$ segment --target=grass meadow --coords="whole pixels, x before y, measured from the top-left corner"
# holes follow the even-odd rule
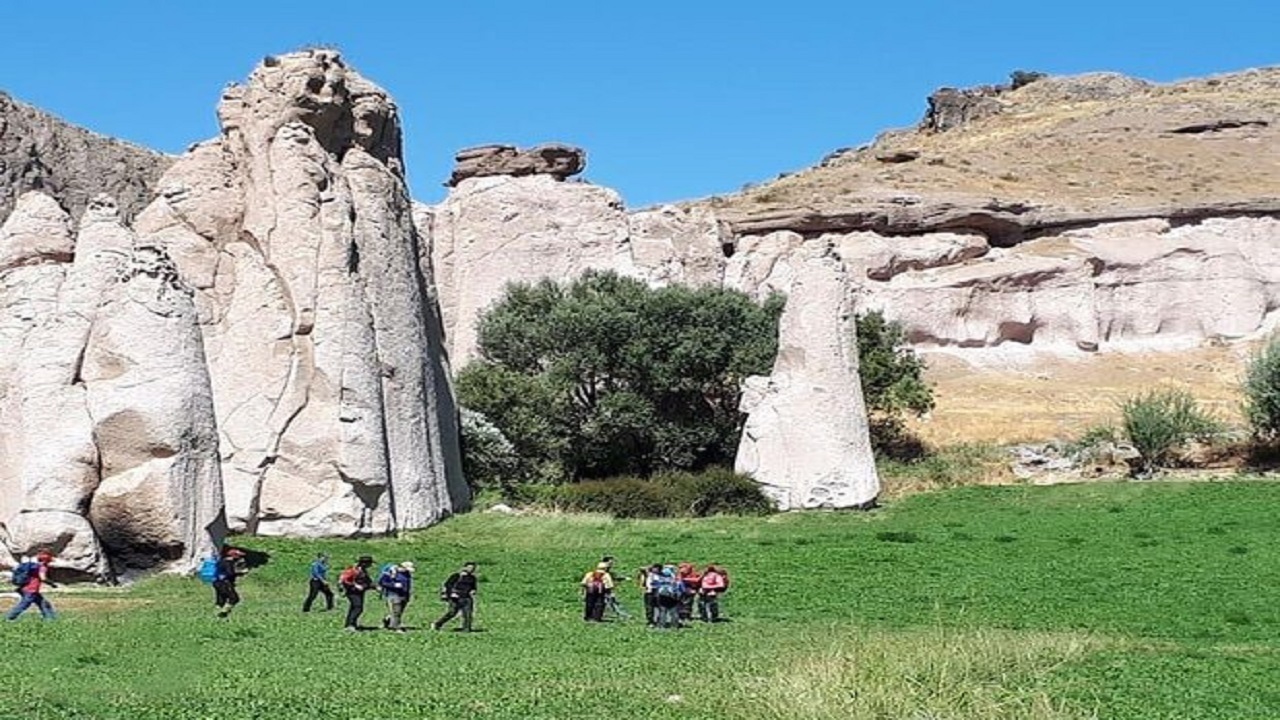
[[[128,589],[52,595],[63,617],[45,625],[33,615],[1,628],[0,718],[164,719],[477,718],[1026,718],[1250,719],[1280,718],[1280,482],[1200,482],[1106,483],[1048,487],[970,487],[912,496],[871,513],[802,513],[756,518],[624,522],[596,516],[471,514],[397,540],[321,541],[245,538],[239,544],[270,553],[270,561],[241,581],[244,603],[228,621],[213,617],[211,591],[194,579],[150,579]],[[615,554],[626,569],[656,560],[724,563],[734,586],[722,605],[731,622],[671,632],[648,630],[637,620],[584,626],[574,584],[602,553]],[[407,611],[413,633],[341,633],[341,613],[300,613],[309,557],[321,549],[333,553],[336,567],[365,552],[383,560],[415,560],[421,592]],[[425,626],[442,610],[433,589],[446,573],[470,558],[480,563],[479,633],[432,632]],[[621,593],[626,607],[639,611],[638,593],[630,584]],[[377,624],[381,604],[371,597],[365,623]]]

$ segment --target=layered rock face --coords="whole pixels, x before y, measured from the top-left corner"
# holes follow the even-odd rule
[[[244,85],[228,88],[218,109],[223,135],[183,156],[159,183],[159,198],[138,217],[137,230],[170,249],[183,277],[195,288],[217,413],[230,527],[263,534],[328,535],[372,534],[426,526],[467,505],[470,498],[461,471],[456,417],[429,262],[424,262],[403,177],[398,114],[387,94],[347,67],[335,52],[313,51],[268,58]]]
[[[796,249],[786,258],[792,274],[785,288],[789,299],[780,322],[778,354],[771,376],[747,378],[740,407],[747,415],[734,470],[754,477],[780,509],[857,507],[870,503],[879,495],[880,487],[871,449],[866,413],[858,371],[854,302],[848,277],[832,247],[817,243]]]
[[[0,439],[4,462],[0,464],[0,519],[5,525],[7,547],[17,556],[47,547],[59,556],[59,567],[92,577],[111,578],[117,573],[164,564],[185,569],[220,543],[226,529],[211,389],[191,288],[182,281],[165,249],[140,240],[121,223],[115,200],[101,195],[89,204],[73,239],[70,218],[46,194],[24,194],[0,233]]]
[[[47,113],[19,102],[0,91],[0,222],[8,216],[20,195],[31,190],[39,190],[52,196],[77,219],[95,195],[104,193],[115,198],[124,217],[132,217],[149,202],[157,180],[174,159],[170,157],[71,125]]]

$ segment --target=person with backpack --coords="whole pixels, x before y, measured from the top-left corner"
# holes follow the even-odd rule
[[[12,573],[12,582],[19,594],[19,602],[7,613],[7,620],[16,621],[28,608],[35,606],[41,614],[42,620],[49,621],[56,619],[56,612],[43,593],[44,586],[57,587],[48,578],[49,567],[54,557],[49,551],[40,551],[35,558],[24,557]]]
[[[332,611],[334,607],[334,595],[328,582],[329,564],[329,555],[320,552],[310,566],[309,585],[309,591],[302,608],[303,613],[310,612],[316,598],[322,594],[325,598],[325,611]]]
[[[681,627],[678,610],[686,589],[678,575],[675,567],[669,565],[662,568],[661,573],[652,581],[657,607],[656,627],[666,629],[677,628]]]
[[[475,562],[466,562],[460,571],[449,576],[444,583],[441,590],[441,599],[449,603],[449,608],[443,616],[431,624],[432,630],[438,630],[460,613],[462,617],[461,632],[473,632],[474,599],[477,589],[478,580],[475,574],[476,566]]]
[[[662,575],[662,564],[653,564],[648,567],[639,569],[636,576],[637,583],[641,589],[643,596],[643,602],[645,610],[646,626],[653,627],[657,626],[658,606],[655,584]]]
[[[392,566],[380,575],[378,583],[389,612],[383,621],[383,627],[390,630],[403,633],[402,619],[404,611],[411,597],[412,589],[412,574],[415,568],[412,562],[407,561]]]
[[[236,587],[238,577],[244,573],[243,567],[240,561],[246,555],[243,551],[236,548],[226,548],[215,566],[214,580],[212,584],[214,590],[216,613],[219,618],[227,618],[235,607],[241,600]]]
[[[688,621],[692,619],[695,600],[699,592],[701,577],[693,563],[684,562],[678,566],[678,576],[684,588],[679,604],[678,613],[681,621]]]
[[[708,623],[720,622],[719,600],[728,587],[728,579],[723,570],[713,564],[709,564],[701,577],[698,605],[698,610],[701,620]]]
[[[606,608],[612,611],[619,620],[626,620],[630,618],[630,614],[625,610],[618,599],[615,587],[611,587],[606,593],[605,598],[605,604]],[[615,561],[614,555],[606,555],[602,558],[601,563],[607,566],[607,571],[612,578],[614,574],[613,570]]]
[[[364,603],[365,593],[372,588],[373,582],[368,570],[374,564],[374,560],[371,556],[365,555],[359,557],[356,564],[345,569],[339,578],[339,584],[348,602],[348,609],[344,623],[344,629],[349,632],[355,632],[359,630],[359,620],[364,610]]]
[[[614,581],[609,571],[609,565],[605,562],[600,562],[595,569],[586,573],[582,579],[580,585],[583,591],[584,603],[584,621],[589,622],[604,622],[603,616],[606,604],[606,596],[613,591]]]

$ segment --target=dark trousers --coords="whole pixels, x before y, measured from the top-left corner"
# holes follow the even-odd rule
[[[461,612],[462,617],[462,630],[467,631],[472,630],[474,600],[470,597],[448,598],[449,607],[448,611],[433,624],[437,628],[441,628]]]
[[[16,620],[30,607],[34,606],[38,608],[44,620],[52,620],[57,617],[52,606],[42,593],[36,592],[21,592],[19,601],[6,616],[9,621]]]
[[[718,622],[719,618],[719,596],[715,594],[701,594],[699,598],[698,608],[701,619],[705,622]]]
[[[584,620],[592,622],[603,622],[603,618],[606,601],[604,593],[591,593],[589,592],[584,594]]]
[[[221,609],[229,610],[240,602],[240,598],[234,584],[224,580],[214,582],[213,587],[215,594],[215,606]]]
[[[680,622],[678,613],[681,602],[678,598],[660,596],[656,598],[657,602],[656,626],[663,628],[673,628],[680,627]]]
[[[658,617],[658,607],[656,594],[651,592],[647,592],[643,595],[646,623],[649,625],[656,625]]]
[[[688,620],[692,618],[694,606],[695,595],[691,593],[686,593],[680,598],[678,610],[678,615],[681,620]]]
[[[334,606],[334,595],[328,584],[324,580],[311,579],[308,594],[302,608],[302,612],[310,612],[315,599],[320,595],[324,595],[325,598],[326,610],[333,610]]]
[[[344,625],[344,627],[355,628],[359,628],[359,621],[364,609],[364,592],[353,592],[349,591],[346,595],[349,605]]]

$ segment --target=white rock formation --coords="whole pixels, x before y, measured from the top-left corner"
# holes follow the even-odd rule
[[[150,241],[168,248],[185,278],[196,290],[217,415],[229,519],[234,529],[267,534],[316,535],[374,534],[427,526],[468,505],[469,493],[462,475],[456,417],[429,262],[420,263],[420,239],[413,222],[400,159],[400,130],[396,108],[386,94],[346,66],[336,53],[318,50],[268,58],[244,85],[228,88],[219,107],[222,138],[194,147],[159,181],[159,198],[140,215],[136,226]]]
[[[0,445],[4,459],[0,473],[0,520],[5,523],[7,547],[17,556],[48,548],[58,555],[58,566],[90,576],[109,577],[121,571],[165,564],[184,570],[220,543],[226,529],[209,382],[192,295],[163,249],[144,245],[120,222],[115,200],[99,195],[86,209],[74,246],[68,239],[66,218],[49,199],[27,194],[0,233],[0,256],[25,258],[21,266],[0,268],[0,307],[4,308],[0,355],[10,361],[0,368]]]
[[[778,355],[771,376],[747,379],[740,408],[748,414],[735,464],[735,470],[753,476],[781,509],[812,508],[844,508],[865,506],[878,496],[880,487],[870,444],[866,411],[858,374],[853,295],[843,264],[825,242],[804,245],[786,258],[791,271],[787,304],[780,322]]]
[[[429,224],[430,245],[450,358],[459,368],[476,355],[476,321],[500,296],[510,282],[535,282],[544,278],[571,279],[591,269],[613,269],[633,275],[626,220],[621,199],[614,191],[585,183],[562,182],[547,174],[521,177],[499,176],[462,179],[442,204],[418,215],[420,224]]]
[[[74,239],[66,215],[48,196],[26,195],[0,233],[0,538],[14,555],[49,547],[64,567],[98,577],[163,563],[186,568],[220,542],[228,528],[267,534],[322,535],[374,534],[429,525],[470,502],[461,467],[457,422],[429,259],[421,248],[403,178],[397,110],[385,93],[346,67],[334,52],[312,51],[266,59],[246,85],[228,88],[219,109],[222,137],[194,147],[171,167],[132,230],[122,225],[114,201],[102,197],[90,204]]]

